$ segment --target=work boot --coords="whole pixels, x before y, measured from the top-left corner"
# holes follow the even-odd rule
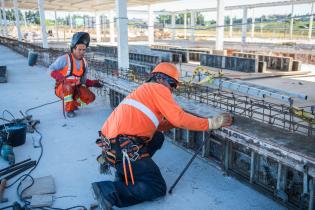
[[[102,210],[113,210],[112,205],[101,193],[101,191],[98,185],[98,183],[92,183],[93,197],[96,201],[97,200],[99,207]]]
[[[76,116],[75,112],[73,111],[69,111],[71,112],[67,112],[66,114],[68,118],[72,118]]]

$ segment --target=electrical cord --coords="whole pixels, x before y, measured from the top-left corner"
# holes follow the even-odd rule
[[[39,135],[39,141],[38,139],[40,150],[41,148],[40,154],[35,165],[28,173],[21,176],[12,183],[5,188],[9,188],[15,184],[19,181],[19,183],[16,191],[19,198],[24,204],[24,207],[27,208],[30,204],[31,203],[22,197],[23,192],[31,187],[34,183],[34,178],[30,175],[36,168],[42,157],[44,151],[43,147],[42,142],[43,135],[34,127],[34,131]],[[44,106],[59,102],[61,100],[57,100],[55,101],[50,102],[34,107],[30,108],[25,111],[25,115],[27,116],[30,111]],[[31,184],[20,191],[22,185],[22,183],[28,176],[31,180]],[[51,209],[64,210],[77,208],[82,207],[80,208],[86,209],[86,207],[79,205],[71,207],[65,209],[59,208],[43,208],[46,209]],[[8,122],[12,122],[11,121],[4,118],[4,113],[7,113],[11,115],[14,120],[16,119],[12,113],[7,110],[4,110],[3,113],[3,118],[0,118],[1,119]],[[0,210],[5,209],[7,208],[5,207],[3,208],[0,209]],[[12,207],[7,207],[10,208]]]
[[[40,108],[44,106],[59,102],[60,101],[62,100],[60,99],[57,100],[43,104],[35,107],[30,108],[25,111],[25,114],[28,115],[28,112],[35,109]]]

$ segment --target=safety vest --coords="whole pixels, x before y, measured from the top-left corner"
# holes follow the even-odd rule
[[[59,70],[59,74],[60,73],[65,77],[67,78],[67,81],[79,84],[80,82],[81,77],[83,76],[86,70],[86,62],[84,58],[80,61],[80,69],[77,69],[77,65],[76,64],[75,59],[72,53],[68,54],[66,54],[66,61],[67,61],[66,65],[63,69]]]

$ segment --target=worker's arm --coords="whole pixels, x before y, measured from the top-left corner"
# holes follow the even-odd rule
[[[67,64],[67,60],[66,56],[68,55],[63,55],[59,57],[49,66],[49,69],[48,67],[49,71],[54,71],[63,69]]]
[[[89,69],[88,64],[86,60],[83,61],[85,61],[85,65],[86,65],[85,71],[83,75],[80,80],[81,84],[85,84],[88,87],[93,87],[100,88],[104,86],[100,83],[100,81],[98,80],[93,80],[87,79],[87,73]]]
[[[168,121],[169,120],[163,119],[159,124],[158,128],[156,129],[159,131],[167,131],[175,127]]]
[[[176,127],[185,128],[191,130],[201,131],[208,130],[209,126],[208,119],[204,118],[197,117],[188,113],[187,113],[177,104],[168,88],[160,84],[157,88],[152,88],[153,94],[152,92],[153,98],[153,99],[157,107],[162,114],[172,125]]]
[[[63,79],[63,75],[58,72],[58,70],[60,70],[64,68],[67,64],[67,60],[66,55],[65,55],[58,57],[55,61],[55,62],[50,65],[49,68],[50,73],[51,77],[58,81]]]

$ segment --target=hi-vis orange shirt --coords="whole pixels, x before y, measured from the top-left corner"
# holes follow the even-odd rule
[[[162,130],[170,124],[174,127],[187,128],[185,129],[200,131],[208,130],[208,119],[197,117],[187,113],[176,103],[169,89],[163,85],[158,83],[145,83],[128,95],[111,114],[102,127],[102,134],[109,139],[117,137],[119,134],[124,135],[133,135],[141,137],[152,137],[156,130]],[[170,123],[166,123],[165,119],[169,122]]]

